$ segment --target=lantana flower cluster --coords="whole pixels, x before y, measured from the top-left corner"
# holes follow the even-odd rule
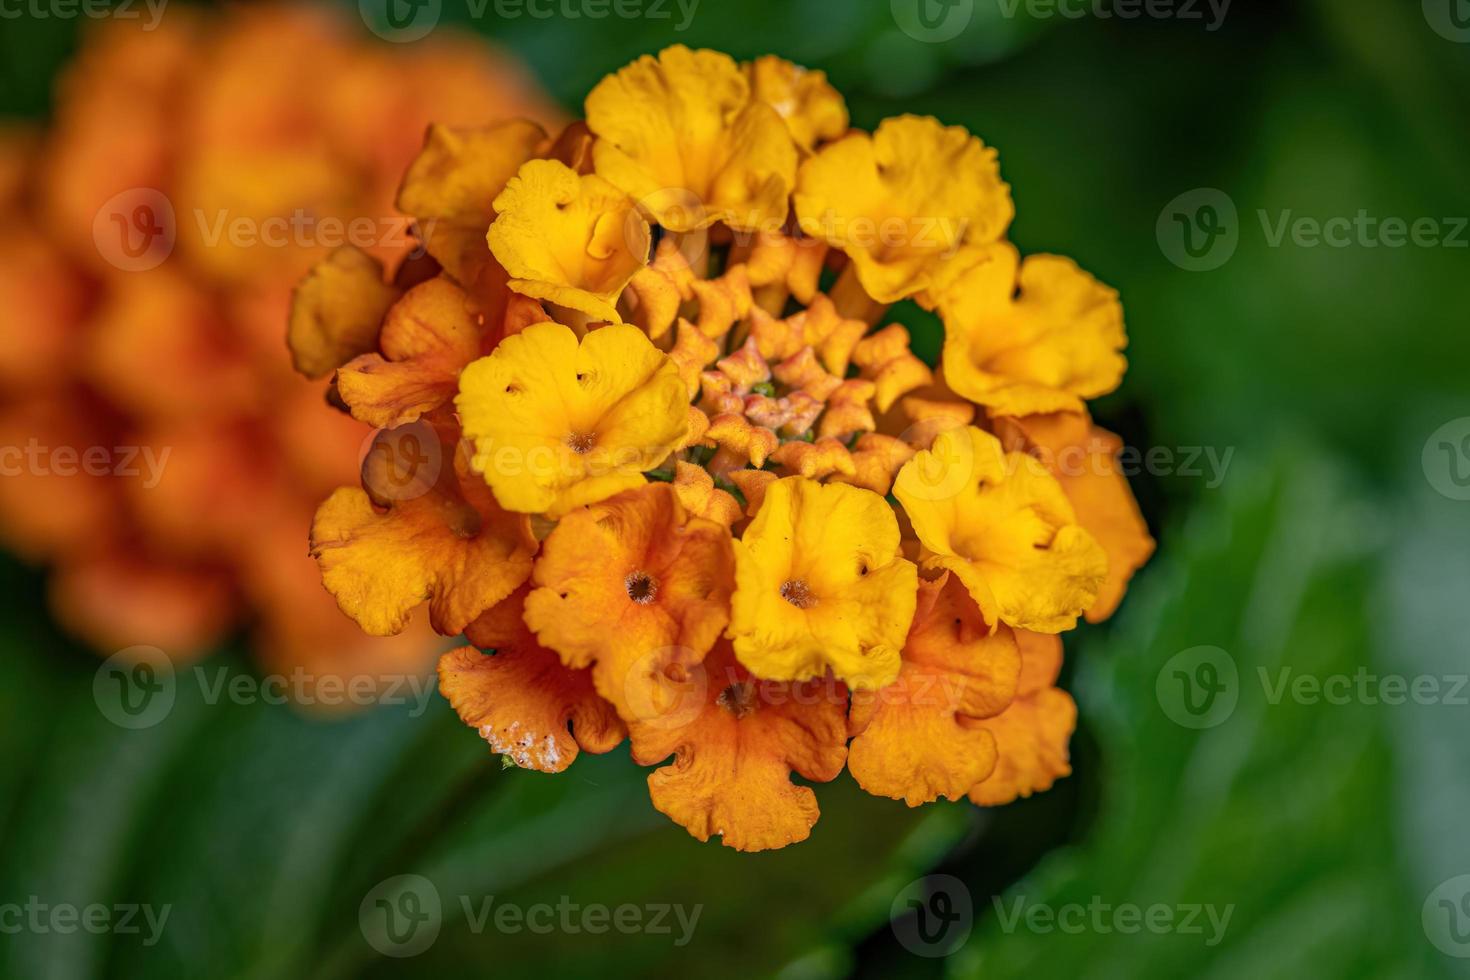
[[[812,788],[847,769],[866,791],[916,805],[942,797],[995,806],[1046,788],[1066,773],[1076,707],[1057,685],[1063,631],[1110,615],[1153,545],[1115,460],[1120,441],[1092,425],[1085,401],[1117,388],[1124,371],[1122,313],[1116,294],[1063,257],[1022,257],[1005,238],[1014,207],[993,151],[963,129],[915,115],[885,120],[871,133],[851,128],[845,104],[823,75],[770,56],[745,65],[717,52],[675,46],[606,77],[587,97],[585,117],[554,136],[523,120],[479,128],[432,127],[399,192],[399,206],[415,219],[432,261],[404,263],[389,280],[374,259],[346,248],[332,255],[297,288],[292,344],[336,364],[334,399],[380,432],[357,486],[338,490],[318,509],[310,540],[327,588],[367,632],[393,634],[425,600],[435,629],[470,641],[440,660],[440,689],[468,725],[517,766],[553,773],[628,740],[634,761],[648,766],[652,804],[698,838],[750,851],[805,839],[819,816]],[[942,364],[927,366],[888,309],[910,299],[944,321]]]

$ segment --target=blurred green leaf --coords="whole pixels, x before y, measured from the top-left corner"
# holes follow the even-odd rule
[[[1388,977],[1452,976],[1457,963],[1431,947],[1418,920],[1425,897],[1406,862],[1401,793],[1389,731],[1398,718],[1426,710],[1419,705],[1391,706],[1356,697],[1344,705],[1276,695],[1282,677],[1328,677],[1386,670],[1375,651],[1374,567],[1388,515],[1366,503],[1317,454],[1295,447],[1273,469],[1235,472],[1226,498],[1191,518],[1137,593],[1121,630],[1083,651],[1076,689],[1081,708],[1101,744],[1104,794],[1097,822],[1081,843],[1053,854],[1038,870],[976,912],[986,920],[957,963],[956,975],[982,977]],[[1238,671],[1235,710],[1212,727],[1193,729],[1172,721],[1157,684],[1171,657],[1202,644],[1224,649]],[[1191,907],[1202,907],[1192,929],[1151,928],[1113,916],[1120,905],[1145,910],[1161,904],[1179,925]],[[1456,873],[1443,851],[1437,881]]]
[[[573,977],[596,972],[613,950],[627,973],[674,976],[698,960],[710,976],[746,976],[754,966],[772,972],[791,961],[831,962],[885,918],[890,894],[939,858],[969,826],[975,811],[959,807],[920,811],[865,795],[848,779],[817,788],[825,812],[810,841],[778,852],[750,856],[695,841],[651,808],[642,769],[631,764],[624,747],[605,757],[583,757],[560,777],[507,769],[436,694],[421,714],[408,705],[335,722],[304,718],[283,707],[210,699],[217,671],[244,677],[247,667],[229,657],[177,671],[174,708],[157,726],[132,732],[112,725],[93,702],[90,664],[33,662],[33,672],[71,675],[51,712],[51,736],[34,755],[36,779],[19,805],[0,868],[5,895],[44,896],[45,904],[140,903],[169,911],[160,942],[146,945],[146,935],[31,932],[8,941],[0,958],[5,976],[190,976],[206,972],[238,977],[437,975],[462,963],[492,960],[513,973]],[[487,900],[497,904],[668,905],[700,910],[687,945],[666,934],[558,934],[553,953],[543,935],[472,926],[471,916]],[[434,946],[412,960],[383,959],[363,938],[358,910],[377,883],[401,874],[425,875],[443,899],[443,930]]]

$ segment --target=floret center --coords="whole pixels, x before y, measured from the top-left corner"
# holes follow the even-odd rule
[[[636,603],[643,604],[651,603],[656,596],[658,588],[656,580],[646,572],[634,571],[625,578],[625,587],[629,598]]]
[[[805,582],[800,579],[791,579],[782,584],[779,591],[782,598],[799,609],[809,609],[817,604],[817,598]]]
[[[729,712],[738,720],[744,717],[756,708],[755,687],[749,682],[739,682],[726,687],[717,698],[717,705]]]

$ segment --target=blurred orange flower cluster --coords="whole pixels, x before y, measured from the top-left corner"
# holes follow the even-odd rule
[[[423,669],[433,644],[425,630],[394,640],[366,639],[340,617],[302,543],[316,503],[330,488],[355,478],[370,429],[340,414],[314,410],[326,389],[293,373],[282,345],[291,287],[316,258],[345,239],[393,261],[413,244],[390,204],[429,119],[481,124],[501,116],[556,116],[515,63],[465,39],[442,36],[407,48],[371,40],[359,25],[320,9],[260,5],[219,14],[171,9],[154,31],[115,19],[87,38],[57,87],[53,120],[44,131],[7,126],[0,151],[0,489],[0,539],[13,551],[54,568],[50,589],[58,621],[103,652],[143,643],[184,659],[202,653],[241,624],[249,624],[266,667],[352,675]]]

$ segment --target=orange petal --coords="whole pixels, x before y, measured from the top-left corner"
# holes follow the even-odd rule
[[[738,664],[728,643],[721,642],[681,687],[682,697],[669,712],[629,723],[635,762],[650,766],[674,754],[674,762],[652,773],[648,780],[652,804],[703,842],[718,834],[724,845],[744,852],[784,847],[807,837],[819,814],[815,793],[790,781],[792,771],[811,781],[827,782],[840,774],[846,754],[846,689],[834,680],[794,684],[765,682],[753,677]]]
[[[713,417],[705,438],[733,456],[756,467],[763,466],[766,460],[780,444],[779,437],[769,428],[753,425],[741,414],[725,413]]]
[[[736,265],[719,278],[708,280],[694,279],[689,286],[699,303],[698,326],[705,335],[712,338],[723,337],[736,323],[749,315],[753,302],[744,266]]]
[[[0,242],[0,307],[6,314],[0,321],[0,380],[10,398],[19,392],[42,389],[57,383],[69,370],[80,336],[87,295],[82,279],[55,244],[13,225]]]
[[[721,350],[720,344],[706,336],[688,321],[680,318],[678,322],[677,340],[668,354],[676,365],[689,390],[692,399],[700,393],[700,377],[704,369],[716,360]]]
[[[759,510],[764,500],[766,489],[779,478],[778,474],[767,470],[742,468],[730,470],[723,476],[739,489],[746,502],[746,516],[754,516]]]
[[[910,807],[940,798],[956,800],[989,775],[998,760],[995,737],[988,731],[963,724],[962,718],[990,717],[1006,709],[1015,695],[1022,662],[1015,636],[1008,627],[992,632],[961,582],[947,573],[933,581],[919,581],[918,609],[903,652],[903,664],[897,682],[876,692],[854,692],[851,716],[852,729],[858,733],[850,746],[849,769],[861,787],[875,795],[904,799]]]
[[[166,265],[147,272],[119,275],[112,281],[91,323],[91,341],[83,355],[85,373],[114,404],[136,415],[153,418],[208,415],[218,417],[244,411],[258,411],[265,400],[258,370],[232,326],[222,318],[218,302],[183,274]]]
[[[342,246],[316,265],[297,287],[293,296],[287,338],[295,369],[310,378],[322,377],[354,358],[375,350],[382,321],[389,308],[399,297],[400,291],[384,281],[382,264],[375,258],[354,246]]]
[[[540,126],[526,120],[511,120],[484,127],[464,128],[430,125],[423,150],[408,169],[397,199],[398,208],[416,218],[430,254],[462,285],[469,288],[479,278],[484,264],[490,260],[490,249],[484,237],[494,218],[494,200],[523,163],[535,154],[548,138]]]
[[[768,458],[784,468],[787,473],[817,480],[836,474],[852,477],[857,472],[849,450],[835,438],[820,438],[811,443],[799,440],[783,443]]]
[[[671,484],[655,483],[624,492],[599,503],[571,511],[544,542],[533,573],[534,589],[526,600],[525,620],[543,644],[559,652],[568,667],[592,667],[597,690],[628,719],[649,696],[636,688],[645,673],[674,663],[690,666],[700,663],[728,622],[734,560],[728,531],[717,523],[688,514]]]
[[[894,437],[875,433],[866,433],[858,439],[851,454],[856,472],[850,476],[837,475],[833,479],[863,487],[881,495],[887,495],[891,489],[896,473],[915,453],[914,448]]]
[[[656,342],[673,326],[683,301],[693,298],[693,285],[696,280],[687,260],[671,235],[659,241],[653,262],[635,271],[622,298],[623,312],[628,322],[638,325]]]
[[[740,502],[728,492],[715,486],[712,475],[702,467],[681,460],[676,462],[675,478],[673,484],[681,502],[690,513],[709,519],[728,528],[741,518],[743,512]]]
[[[519,621],[526,590],[522,589],[482,615],[466,632],[471,641],[495,651],[488,655],[469,645],[449,652],[439,660],[439,689],[467,725],[476,729],[494,751],[509,756],[519,767],[546,772],[562,772],[574,761],[580,749],[601,755],[620,744],[626,731],[610,705],[596,694],[589,671],[565,668],[554,652],[541,647]]]
[[[459,371],[481,354],[487,333],[484,322],[474,314],[469,296],[457,285],[446,277],[437,277],[414,287],[388,310],[380,341],[382,353],[365,354],[344,365],[337,374],[337,389],[355,417],[373,426],[386,427],[411,422],[451,401],[458,390]]]
[[[932,371],[910,351],[908,331],[900,325],[893,324],[861,340],[853,349],[853,360],[861,370],[861,377],[874,380],[876,402],[879,412],[885,412],[901,396],[933,382]]]
[[[984,806],[1002,805],[1050,788],[1056,780],[1070,774],[1068,743],[1076,723],[1076,707],[1068,693],[1052,686],[1061,667],[1061,637],[1018,630],[1016,636],[1021,652],[1022,665],[1018,696],[1002,714],[974,724],[995,737],[999,758],[994,771],[970,790],[970,800]]]
[[[345,613],[372,635],[393,635],[405,629],[411,610],[427,599],[433,627],[445,636],[459,633],[484,610],[496,604],[528,578],[536,545],[526,517],[501,511],[487,487],[472,475],[456,474],[417,496],[396,501],[386,512],[378,512],[364,489],[339,488],[317,511],[311,530],[311,548],[322,569],[323,583]],[[450,480],[457,482],[458,494],[444,486]]]

